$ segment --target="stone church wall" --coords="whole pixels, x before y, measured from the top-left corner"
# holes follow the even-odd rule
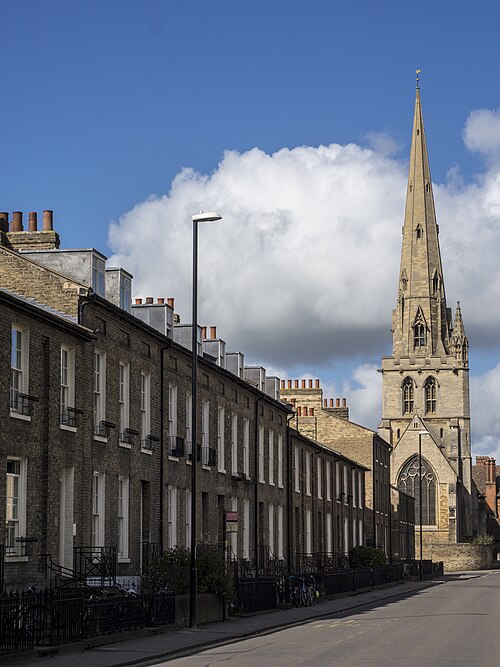
[[[445,565],[445,572],[453,572],[467,570],[479,570],[491,568],[493,563],[493,549],[492,545],[478,545],[466,543],[452,544],[435,543],[430,545],[429,557],[435,562],[444,561]]]

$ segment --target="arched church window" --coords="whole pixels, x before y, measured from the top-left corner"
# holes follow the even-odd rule
[[[410,378],[406,378],[402,385],[403,403],[403,414],[409,414],[413,413],[414,405],[414,386],[413,382]]]
[[[414,347],[425,347],[426,343],[426,334],[425,327],[423,323],[418,322],[414,326]]]
[[[397,487],[415,498],[415,524],[436,525],[436,478],[429,464],[422,458],[420,466],[419,456],[414,456],[406,462],[399,475]],[[422,519],[420,522],[420,489],[422,497]]]
[[[437,381],[432,377],[427,379],[424,386],[425,400],[425,409],[426,413],[435,413],[436,411]]]

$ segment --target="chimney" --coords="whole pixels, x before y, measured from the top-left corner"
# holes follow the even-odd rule
[[[328,399],[325,398],[324,401],[324,408],[326,409],[328,406]]]
[[[299,406],[297,408],[297,413],[299,417],[302,416],[302,408],[303,407]]]
[[[286,381],[282,379],[281,382],[281,389],[285,389],[286,385]]]
[[[22,212],[17,211],[12,213],[12,221],[11,230],[12,232],[16,232],[23,231],[23,227],[22,218],[23,215]]]
[[[160,305],[164,305],[165,303],[165,298],[162,298],[158,297],[157,299],[157,303]]]
[[[340,407],[340,398],[336,398],[336,407]]]
[[[173,309],[174,309],[174,305],[175,299],[171,297],[167,298],[167,305]]]
[[[292,387],[292,380],[288,380],[288,389],[291,389]]]
[[[306,416],[307,418],[308,414],[308,407],[304,407],[304,416]]]
[[[301,388],[304,389],[306,388],[306,381],[304,378],[301,382]]]
[[[297,389],[299,388],[299,380],[294,380],[294,388]]]
[[[210,338],[213,340],[217,339],[217,337],[216,326],[210,326]]]
[[[333,408],[334,406],[334,399],[332,398],[330,398],[330,408]]]
[[[343,408],[347,407],[346,398],[342,398],[342,407],[345,407]]]
[[[313,388],[313,381],[314,380],[310,379],[308,381],[308,388],[311,389]]]
[[[320,381],[321,380],[317,379],[315,381],[315,388],[318,389],[320,388]]]
[[[153,297],[146,297],[145,302],[147,304],[153,304],[154,302],[154,301]]]
[[[314,416],[314,407],[311,407],[310,410],[310,416]]]
[[[8,232],[8,212],[0,212],[0,232]]]
[[[202,334],[202,340],[206,340],[207,338],[207,328],[206,326],[202,326],[201,328]]]
[[[141,305],[142,303],[142,298],[136,298],[135,300],[135,304],[137,305]]]
[[[52,231],[53,229],[53,211],[51,210],[44,210],[43,213],[43,231]]]
[[[35,212],[29,212],[28,230],[31,232],[36,232],[37,230],[37,213]]]

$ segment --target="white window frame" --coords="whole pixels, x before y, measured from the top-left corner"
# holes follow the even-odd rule
[[[105,297],[105,264],[104,260],[92,253],[92,287],[95,293],[101,296]]]
[[[264,449],[264,439],[265,437],[264,426],[260,425],[259,427],[258,456],[258,465],[259,479],[259,483],[265,483],[265,472]]]
[[[11,365],[10,388],[10,414],[21,414],[17,397],[19,393],[29,394],[29,333],[26,328],[14,323],[11,328]],[[30,419],[29,415],[23,415],[25,418]]]
[[[125,429],[129,428],[130,420],[130,364],[125,362],[120,361],[119,364],[119,416],[119,436],[120,442],[126,442],[127,440],[124,435],[125,433]]]
[[[141,445],[142,447],[144,442],[151,433],[151,374],[141,370],[140,377],[140,435]]]
[[[118,511],[118,537],[117,541],[118,547],[118,562],[129,562],[129,481],[129,477],[119,476],[117,489]]]
[[[7,560],[27,560],[27,557],[23,556],[23,548],[21,543],[16,543],[16,539],[26,536],[27,480],[27,460],[21,458],[8,456],[6,460],[6,484],[5,499],[6,505],[5,528],[5,534],[4,541],[6,549],[5,555]],[[19,468],[18,472],[8,471],[9,463],[19,463]],[[9,531],[8,525],[9,521],[12,524]],[[9,538],[9,532],[12,537],[12,539]]]
[[[105,474],[94,470],[93,476],[92,499],[92,547],[105,546]]]
[[[274,505],[269,503],[268,508],[268,542],[270,555],[273,556],[275,555],[274,550],[275,545],[274,540]]]
[[[358,475],[358,505],[361,509],[363,506],[363,472],[359,470]]]
[[[304,530],[305,536],[305,550],[306,554],[312,554],[312,514],[311,510],[305,510],[305,532]]]
[[[331,501],[332,497],[331,490],[332,492],[331,483],[332,479],[331,478],[331,461],[326,461],[325,463],[326,487],[326,499],[327,501]]]
[[[242,553],[243,559],[250,559],[250,503],[249,499],[243,499],[243,536]]]
[[[277,445],[277,450],[278,482],[278,487],[283,489],[283,436],[280,434],[278,434]]]
[[[318,457],[317,457],[316,461],[317,465],[317,498],[322,500],[323,496],[323,492],[322,485],[323,487],[322,468],[322,459]]]
[[[100,423],[106,419],[106,353],[99,350],[94,350],[94,369],[93,402],[94,438],[105,437],[101,436]]]
[[[231,551],[231,558],[236,559],[238,558],[238,532],[230,532],[229,535],[229,543]],[[237,497],[232,497],[231,502],[231,511],[237,513],[238,511],[238,501]]]
[[[274,478],[274,431],[270,430],[268,432],[268,462],[269,466],[268,481],[269,485],[273,486],[275,485]]]
[[[364,536],[364,526],[363,521],[362,519],[358,519],[358,524],[359,544],[363,546]]]
[[[351,487],[352,503],[353,507],[356,507],[357,503],[356,485],[357,477],[356,470],[352,468],[351,475],[351,483],[352,489]]]
[[[283,506],[278,504],[277,511],[277,558],[281,560],[284,558],[284,539],[283,510]]]
[[[178,432],[177,427],[177,386],[173,384],[169,384],[168,389],[168,434],[170,437],[177,436]]]
[[[193,451],[192,448],[192,433],[191,429],[192,425],[192,395],[188,392],[186,395],[186,428],[185,432],[186,442],[186,448],[188,453]],[[185,460],[188,462],[188,459]]]
[[[335,493],[336,501],[340,503],[341,483],[340,485],[341,480],[340,463],[338,460],[335,464]]]
[[[192,508],[191,506],[192,498],[191,489],[186,487],[185,492],[185,545],[188,550],[191,546],[191,512]]]
[[[177,547],[177,487],[168,484],[167,491],[167,547],[170,549]]]
[[[296,493],[300,493],[300,451],[298,446],[295,446],[294,453],[294,489]]]
[[[329,511],[326,515],[326,538],[325,543],[326,551],[327,555],[331,555],[333,552],[333,519],[332,515]]]
[[[250,449],[249,445],[250,435],[250,424],[248,418],[244,418],[243,421],[243,470],[244,474],[248,477],[250,473]]]
[[[348,504],[348,470],[347,465],[343,465],[343,488],[344,494],[343,498],[345,504]]]
[[[311,464],[311,453],[306,451],[305,458],[305,462],[306,484],[306,495],[311,497],[312,493],[312,487]]]
[[[217,463],[218,471],[222,473],[226,473],[225,466],[225,408],[219,405],[217,415]]]
[[[70,423],[70,415],[71,411],[67,408],[75,408],[75,353],[74,349],[62,344],[60,358],[60,426],[70,427],[75,425]]]
[[[126,276],[120,271],[120,277],[119,275],[120,285],[119,287],[120,293],[119,297],[120,301],[120,307],[127,312],[131,312],[132,281],[130,277]]]
[[[238,470],[238,415],[234,412],[231,417],[231,470],[233,475],[237,475],[239,471]]]
[[[209,401],[202,401],[202,448],[208,448],[210,443],[209,434],[209,414],[210,406]]]

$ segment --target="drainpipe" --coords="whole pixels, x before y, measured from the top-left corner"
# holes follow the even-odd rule
[[[90,287],[87,293],[87,297],[78,303],[78,324],[83,325],[83,313],[85,306],[86,306],[93,302],[94,298],[94,291]]]

